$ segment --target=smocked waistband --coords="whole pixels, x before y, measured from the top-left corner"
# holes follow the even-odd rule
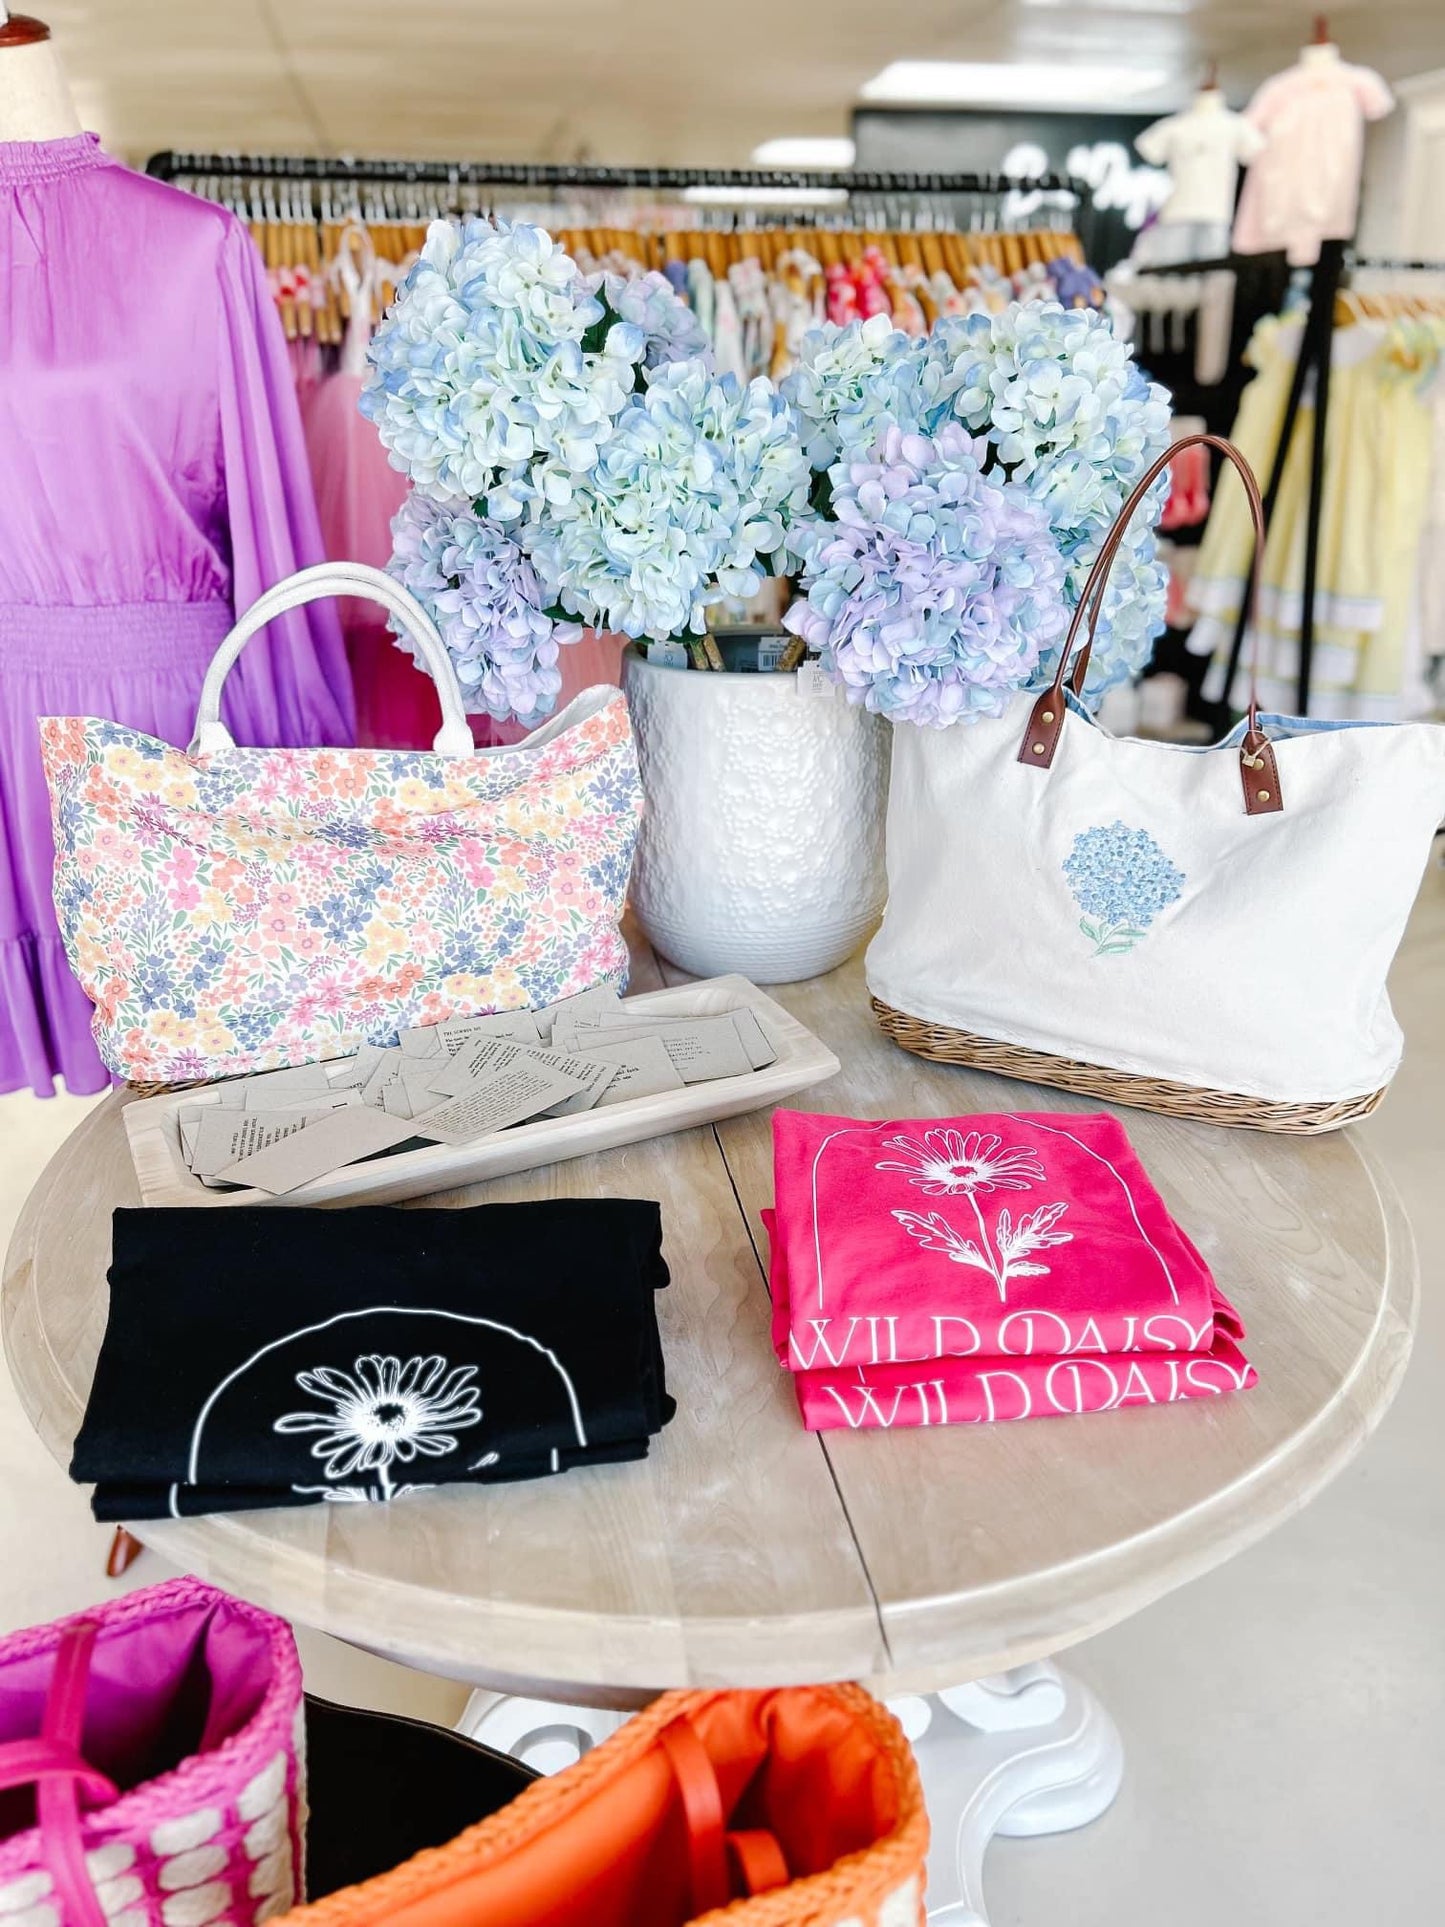
[[[154,602],[58,607],[0,603],[0,672],[75,670],[150,671],[205,665],[233,624],[231,604],[214,600],[203,602]]]

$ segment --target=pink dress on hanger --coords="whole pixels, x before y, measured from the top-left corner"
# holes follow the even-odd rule
[[[391,521],[409,490],[406,478],[391,467],[374,427],[362,417],[358,409],[380,286],[380,267],[366,227],[354,222],[344,231],[332,272],[349,298],[350,315],[336,371],[303,394],[302,413],[323,537],[329,557],[385,566],[392,552]],[[371,747],[414,749],[430,747],[438,725],[438,699],[430,679],[397,647],[380,606],[354,597],[339,606],[355,687],[358,743]]]
[[[182,746],[190,740],[204,671],[234,619],[264,588],[323,554],[285,343],[259,258],[242,224],[223,209],[125,169],[104,154],[91,134],[44,142],[0,143],[0,817],[0,1092],[26,1087],[50,1096],[59,1075],[73,1093],[98,1092],[110,1082],[90,1037],[91,1006],[68,970],[51,898],[53,841],[36,725],[43,714],[108,718]],[[334,610],[323,603],[284,617],[248,645],[225,684],[225,717],[238,743],[257,746],[349,744],[353,728],[350,678]]]

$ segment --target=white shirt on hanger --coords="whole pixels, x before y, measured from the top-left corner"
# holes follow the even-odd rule
[[[1238,167],[1251,159],[1266,145],[1266,136],[1244,116],[1229,109],[1218,89],[1206,89],[1189,109],[1156,122],[1136,137],[1135,148],[1146,162],[1169,169],[1173,193],[1158,217],[1163,224],[1195,223],[1227,225],[1233,218]]]

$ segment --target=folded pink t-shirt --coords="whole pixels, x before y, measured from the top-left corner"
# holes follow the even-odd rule
[[[1171,1217],[1115,1118],[1102,1114],[1048,1113],[902,1121],[859,1120],[780,1111],[774,1117],[776,1210],[765,1215],[772,1242],[773,1338],[778,1357],[794,1374],[809,1426],[953,1423],[1105,1409],[1216,1393],[1255,1382],[1239,1346],[1244,1331],[1195,1247]]]

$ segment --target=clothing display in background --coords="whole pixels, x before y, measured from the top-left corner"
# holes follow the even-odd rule
[[[337,1213],[280,1208],[121,1210],[114,1213],[110,1316],[70,1473],[96,1485],[93,1508],[100,1519],[139,1519],[312,1503],[384,1501],[437,1485],[517,1480],[640,1458],[676,1409],[666,1390],[654,1295],[668,1284],[656,1203],[613,1199],[571,1199],[447,1210],[360,1207]]]
[[[407,479],[392,467],[373,427],[358,410],[371,334],[405,264],[378,256],[367,223],[354,217],[327,237],[328,263],[324,276],[313,281],[295,268],[271,268],[269,281],[280,312],[296,334],[291,344],[325,550],[330,559],[362,561],[384,568],[392,552],[391,521],[408,493]],[[405,651],[374,604],[355,598],[342,602],[340,613],[355,690],[357,744],[366,747],[425,750],[436,732],[436,688]],[[586,687],[619,683],[622,640],[589,633],[563,653],[559,711]],[[517,743],[529,728],[479,715],[470,720],[479,748]],[[344,326],[334,371],[321,370],[333,319]],[[303,337],[299,332],[302,316],[313,324]]]
[[[274,157],[262,167],[238,157],[213,170],[183,156],[174,178],[199,195],[217,198],[247,223],[260,252],[290,348],[330,556],[383,564],[390,552],[389,516],[404,493],[367,424],[346,419],[350,395],[359,392],[370,333],[424,243],[428,218],[487,213],[543,226],[589,275],[663,275],[694,310],[720,370],[742,380],[788,373],[804,334],[820,322],[886,313],[908,334],[924,334],[941,315],[999,311],[1017,297],[1057,298],[1067,306],[1104,306],[1105,292],[1066,226],[962,231],[953,202],[922,191],[869,209],[866,224],[849,213],[836,225],[784,214],[758,225],[698,225],[698,212],[649,183],[640,205],[621,187],[582,189],[570,181],[544,201],[535,186],[482,195],[479,181],[407,179],[403,215],[394,193],[365,178],[364,163],[332,180]],[[345,616],[362,746],[424,749],[436,727],[431,692],[383,625],[359,605]],[[561,651],[559,709],[586,687],[619,683],[624,637],[590,631]],[[471,724],[479,747],[513,745],[527,734],[526,726],[477,714]],[[987,186],[996,219],[1003,187]]]
[[[1168,168],[1172,193],[1157,217],[1160,229],[1187,229],[1191,246],[1206,238],[1217,242],[1210,251],[1174,256],[1174,260],[1218,258],[1234,213],[1239,165],[1251,161],[1266,146],[1267,136],[1252,120],[1231,110],[1217,86],[1202,89],[1189,109],[1153,123],[1136,138],[1135,148],[1150,165]]]
[[[371,424],[361,416],[358,407],[373,326],[380,317],[382,268],[365,225],[350,222],[342,232],[329,272],[349,310],[336,369],[300,388],[303,420],[326,555],[333,560],[361,561],[383,569],[391,556],[391,521],[409,492],[406,479],[392,468]],[[355,686],[358,745],[423,750],[436,734],[437,701],[434,685],[397,643],[377,605],[364,599],[351,597],[340,604],[339,612]]]
[[[183,747],[189,741],[204,672],[234,615],[279,578],[322,557],[321,540],[286,350],[253,246],[233,216],[115,164],[90,134],[52,140],[0,143],[0,285],[5,289],[0,366],[0,973],[0,1092],[28,1085],[47,1096],[60,1076],[72,1093],[95,1093],[109,1082],[90,1035],[91,1006],[67,966],[51,900],[53,849],[36,720],[45,715],[101,715]],[[351,678],[333,614],[324,607],[290,614],[249,650],[226,686],[226,717],[236,738],[249,744],[326,746],[352,741]]]
[[[475,182],[408,180],[406,218],[364,178],[364,163],[338,180],[285,179],[287,160],[277,156],[252,180],[253,164],[238,158],[215,170],[178,168],[173,177],[198,194],[218,198],[246,221],[268,268],[271,287],[304,387],[316,379],[316,351],[341,345],[353,309],[338,258],[355,250],[358,229],[367,234],[376,269],[374,311],[378,316],[424,243],[427,220],[485,213],[542,226],[586,273],[632,276],[661,272],[691,305],[713,349],[718,368],[742,379],[787,373],[802,335],[819,322],[888,312],[904,332],[923,333],[942,314],[997,311],[1014,298],[1040,294],[1073,305],[1103,305],[1103,289],[1084,263],[1080,240],[1067,226],[1010,226],[997,218],[1006,182],[992,190],[992,223],[986,230],[959,225],[950,197],[916,187],[869,210],[867,220],[787,215],[736,226],[729,215],[699,227],[697,212],[650,186],[641,205],[630,202],[627,189],[560,186],[552,199],[523,188],[483,193]],[[347,214],[337,218],[338,198],[344,196]]]
[[[780,1111],[774,1117],[775,1210],[765,1215],[772,1243],[773,1339],[778,1358],[791,1372],[808,1428],[923,1426],[1099,1411],[1220,1394],[1255,1382],[1239,1346],[1244,1330],[1194,1246],[1169,1214],[1117,1121],[1105,1115],[1062,1113],[871,1121]]]
[[[1445,601],[1445,551],[1424,538],[1432,492],[1445,474],[1445,415],[1439,406],[1441,353],[1445,346],[1445,298],[1436,295],[1440,313],[1415,312],[1430,299],[1405,292],[1392,316],[1386,299],[1345,294],[1333,338],[1311,670],[1310,715],[1326,719],[1399,720],[1428,713],[1433,701],[1424,674],[1426,660],[1442,643],[1426,629],[1423,613]],[[1265,551],[1261,605],[1260,703],[1267,709],[1290,712],[1296,707],[1306,520],[1314,408],[1307,390],[1296,421]],[[1197,619],[1188,645],[1194,654],[1214,658],[1203,688],[1207,699],[1244,707],[1248,640],[1231,690],[1224,687],[1231,642],[1245,590],[1254,537],[1238,483],[1226,476],[1219,487],[1188,592]],[[1256,375],[1244,392],[1232,437],[1261,474],[1270,472],[1304,328],[1297,319],[1270,317],[1258,326],[1246,355]]]
[[[1166,533],[1194,527],[1206,521],[1210,506],[1210,467],[1207,449],[1196,442],[1179,450],[1170,463],[1170,492],[1158,527]],[[1182,418],[1176,416],[1170,433],[1177,439],[1205,432],[1205,425],[1201,418]]]
[[[1198,263],[1220,259],[1229,252],[1229,222],[1179,222],[1167,224],[1155,218],[1141,229],[1129,257],[1128,265],[1133,268],[1147,267],[1153,269],[1186,268]]]
[[[1250,101],[1246,117],[1266,140],[1248,166],[1234,230],[1234,247],[1239,253],[1252,254],[1283,250],[1295,267],[1314,264],[1323,240],[1349,240],[1355,231],[1363,163],[1365,122],[1385,117],[1394,107],[1394,98],[1382,77],[1371,69],[1345,63],[1333,43],[1304,47],[1297,65],[1265,82]]]

